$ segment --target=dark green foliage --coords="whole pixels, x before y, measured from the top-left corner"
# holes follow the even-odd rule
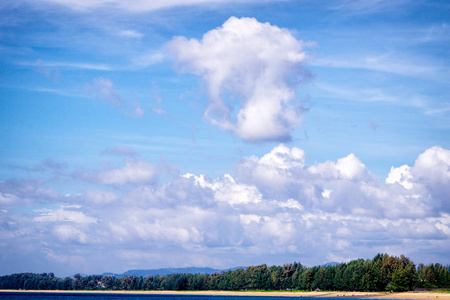
[[[267,267],[265,264],[226,272],[209,274],[172,274],[164,276],[148,276],[147,278],[131,276],[120,277],[95,275],[83,276],[76,273],[73,278],[67,277],[63,279],[55,277],[53,273],[45,273],[41,274],[25,273],[9,275],[0,277],[0,289],[47,290],[238,290],[314,290],[367,291],[406,291],[411,290],[415,287],[428,288],[450,288],[450,267],[437,264],[431,264],[427,266],[420,264],[417,269],[414,263],[404,256],[397,257],[384,254],[378,254],[371,260],[360,259],[332,266],[307,268],[298,263]]]
[[[431,264],[427,266],[420,264],[417,271],[417,284],[416,282],[417,287],[428,288],[441,288],[450,286],[450,266],[445,267],[441,265],[436,263],[437,264]]]

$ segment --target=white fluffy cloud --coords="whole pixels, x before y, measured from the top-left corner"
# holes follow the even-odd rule
[[[147,183],[153,181],[159,173],[159,166],[152,164],[146,162],[142,160],[134,160],[130,159],[125,161],[126,165],[121,168],[100,171],[97,175],[99,181],[104,184],[112,184],[123,185],[129,183]]]
[[[450,179],[450,150],[444,149],[438,146],[437,146],[427,149],[424,153],[420,154],[418,158],[415,162],[412,172],[416,177],[422,178],[426,178],[428,183],[447,183]]]
[[[203,188],[208,188],[212,190],[214,194],[215,199],[219,201],[223,201],[233,206],[239,204],[257,203],[261,202],[262,196],[260,192],[253,186],[237,183],[234,178],[230,174],[226,174],[221,178],[212,182],[207,181],[204,176],[196,176],[192,174],[187,174],[183,176],[187,178],[192,178],[195,180],[195,184],[200,186]]]
[[[328,161],[324,163],[320,163],[309,168],[309,173],[316,174],[325,179],[331,180],[332,179],[364,180],[370,180],[371,176],[363,163],[353,154],[349,154],[349,155],[343,158],[338,159],[336,163],[331,161]]]
[[[62,241],[65,242],[70,242],[74,241],[79,243],[84,244],[88,242],[88,238],[87,234],[73,226],[69,225],[58,225],[56,226],[55,226],[53,231],[54,235]]]
[[[37,198],[36,191],[43,189],[36,183],[28,190],[25,184],[0,183],[0,193],[5,199],[3,205],[11,208],[0,211],[2,264],[19,259],[24,248],[31,249],[38,261],[60,257],[61,265],[55,260],[48,261],[56,271],[65,269],[64,262],[71,258],[87,257],[96,261],[95,267],[87,261],[82,265],[73,266],[72,272],[101,272],[110,270],[111,262],[104,257],[111,258],[124,269],[135,267],[164,267],[156,263],[162,260],[175,266],[186,264],[224,267],[262,263],[282,263],[295,260],[308,264],[325,262],[331,258],[350,259],[360,257],[370,257],[379,252],[386,252],[396,255],[405,254],[416,260],[446,262],[446,250],[450,245],[450,220],[448,191],[450,184],[450,151],[439,147],[431,148],[419,155],[413,166],[393,167],[385,182],[379,182],[353,153],[338,160],[308,165],[302,149],[280,145],[260,157],[253,156],[244,159],[235,166],[235,172],[212,179],[204,175],[187,174],[176,177],[162,185],[151,182],[155,175],[155,166],[144,161],[128,160],[122,168],[90,172],[104,181],[89,181],[91,185],[99,184],[98,189],[87,189],[78,196],[47,198],[28,202],[34,213],[14,211],[14,202],[28,197]],[[115,192],[103,190],[106,184],[112,184]],[[56,198],[65,203],[54,208]]]
[[[125,166],[116,168],[108,167],[98,170],[92,171],[80,170],[73,172],[71,176],[75,179],[81,179],[89,182],[102,184],[103,185],[118,185],[118,186],[130,184],[150,184],[155,182],[162,171],[170,171],[168,170],[162,170],[165,168],[161,164],[151,163],[144,160],[128,158],[124,160]],[[96,191],[86,191],[85,195],[87,200],[91,200],[94,202],[107,202],[115,199],[111,193]]]
[[[231,17],[220,27],[204,34],[202,40],[192,39],[188,40],[184,37],[177,37],[167,44],[169,50],[174,54],[178,69],[182,72],[194,74],[202,78],[207,88],[209,102],[204,114],[206,118],[213,124],[224,130],[232,131],[245,141],[282,140],[290,139],[290,133],[302,120],[302,109],[301,104],[297,99],[295,88],[310,76],[303,70],[302,65],[306,57],[303,51],[304,43],[296,39],[289,30],[280,28],[266,23],[261,23],[253,18],[241,18]]]
[[[236,171],[237,175],[240,180],[254,184],[258,186],[267,186],[269,190],[285,189],[287,184],[291,182],[303,171],[305,163],[304,151],[296,147],[290,149],[283,145],[279,145],[260,158],[254,156],[244,159],[236,167]]]
[[[411,191],[410,200],[427,199],[433,202],[432,208],[436,211],[441,211],[450,212],[450,162],[450,151],[439,146],[435,146],[426,150],[424,153],[420,154],[412,167],[405,165],[398,168],[392,168],[386,180],[386,183],[394,184],[397,183]]]
[[[410,172],[410,167],[406,165],[397,168],[391,167],[390,173],[389,174],[385,181],[386,183],[393,184],[397,183],[409,190],[413,188],[413,184],[411,181],[413,177],[412,176]]]

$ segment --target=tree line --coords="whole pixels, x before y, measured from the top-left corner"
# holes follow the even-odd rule
[[[220,273],[206,274],[172,274],[164,276],[153,276],[143,277],[127,276],[120,278],[112,276],[93,275],[85,276],[77,274],[72,277],[61,278],[55,277],[53,273],[36,274],[32,273],[24,273],[0,276],[0,289],[45,290],[230,290],[234,291],[247,290],[318,290],[357,291],[407,291],[412,290],[416,287],[423,288],[450,288],[450,266],[444,266],[436,263],[427,265],[420,264],[416,267],[412,261],[403,255],[399,257],[382,254],[378,254],[371,260],[360,259],[335,265],[307,267],[299,263],[287,264],[280,266],[268,266],[264,264]]]

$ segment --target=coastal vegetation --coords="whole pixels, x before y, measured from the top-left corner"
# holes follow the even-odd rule
[[[83,276],[77,273],[73,277],[59,278],[52,273],[37,274],[33,273],[24,273],[0,276],[0,289],[31,290],[191,290],[221,290],[230,291],[253,290],[324,290],[347,291],[408,291],[417,288],[450,288],[450,266],[444,266],[437,263],[426,265],[421,264],[417,266],[408,258],[403,255],[399,257],[379,254],[372,259],[365,260],[361,259],[335,265],[306,267],[300,263],[286,264],[282,266],[269,266],[265,265],[253,266],[220,273],[206,274],[182,274],[178,273],[162,276],[157,275],[145,277],[127,276],[122,277],[95,275]]]

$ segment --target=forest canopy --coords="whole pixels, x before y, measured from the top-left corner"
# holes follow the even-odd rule
[[[0,289],[31,290],[227,290],[231,291],[250,290],[318,290],[359,291],[408,291],[417,288],[443,288],[450,287],[450,267],[441,265],[437,263],[426,265],[421,264],[417,266],[408,258],[404,256],[397,257],[386,254],[377,254],[372,260],[359,259],[335,265],[307,267],[300,263],[286,264],[282,266],[269,266],[265,265],[253,266],[220,273],[206,274],[172,274],[164,276],[151,276],[145,277],[125,276],[121,278],[110,276],[95,275],[83,276],[77,273],[72,277],[61,278],[55,277],[53,273],[24,273],[0,276]]]

